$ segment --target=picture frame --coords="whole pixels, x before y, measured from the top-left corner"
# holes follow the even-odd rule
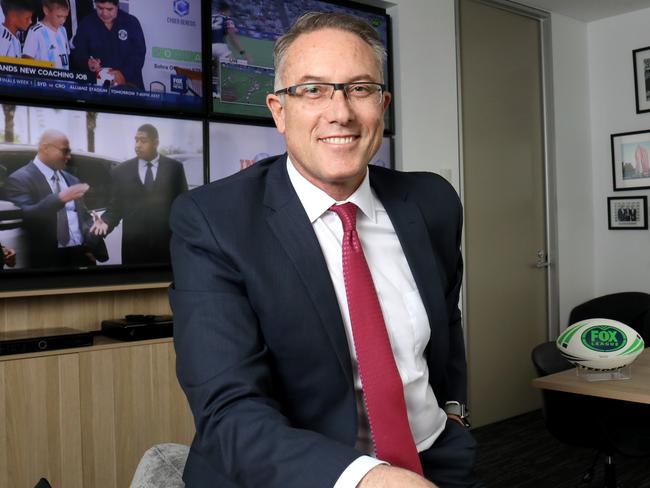
[[[650,188],[650,130],[614,134],[610,135],[612,164],[613,186],[613,191],[626,191]]]
[[[650,112],[650,46],[633,50],[633,61],[634,71],[635,91],[636,113],[641,113]]]
[[[630,196],[628,197],[608,197],[607,201],[608,209],[608,230],[648,230],[647,205],[647,196]]]

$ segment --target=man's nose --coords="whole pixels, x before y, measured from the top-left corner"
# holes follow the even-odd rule
[[[347,123],[354,118],[354,112],[351,106],[351,102],[348,98],[347,95],[343,89],[338,89],[333,92],[327,111],[327,115],[331,122]]]

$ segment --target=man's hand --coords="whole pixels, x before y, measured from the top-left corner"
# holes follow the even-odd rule
[[[84,196],[84,195],[90,188],[88,184],[84,183],[78,183],[67,188],[59,193],[59,198],[62,203],[66,203],[73,200],[76,200]]]
[[[91,210],[91,214],[93,218],[93,224],[89,231],[92,235],[99,236],[106,236],[108,229],[108,224],[106,224],[96,212],[92,211]]]
[[[437,486],[419,475],[407,470],[401,468],[385,465],[378,465],[368,472],[357,486],[357,488],[437,488]]]
[[[10,248],[2,246],[2,251],[4,258],[4,263],[8,266],[10,267],[14,267],[16,263],[16,254],[14,250]]]
[[[113,75],[115,79],[111,82],[113,86],[124,85],[126,84],[126,80],[124,75],[123,74],[120,70],[113,69],[109,69],[109,74]]]

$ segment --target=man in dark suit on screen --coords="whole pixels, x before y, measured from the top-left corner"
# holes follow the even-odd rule
[[[23,210],[23,224],[27,241],[28,267],[35,268],[66,267],[75,266],[79,267],[95,265],[97,261],[103,262],[108,259],[106,248],[102,238],[91,234],[90,229],[93,223],[93,219],[83,200],[83,196],[89,189],[89,185],[64,170],[71,156],[69,141],[66,135],[56,130],[51,129],[44,132],[39,140],[38,151],[34,160],[12,173],[5,182],[5,197]]]
[[[126,161],[115,168],[112,172],[112,188],[109,206],[93,226],[91,232],[97,235],[107,235],[122,221],[122,264],[130,265],[170,263],[169,246],[170,233],[168,221],[171,205],[174,199],[188,188],[185,173],[182,163],[158,153],[159,137],[157,129],[152,124],[145,124],[138,128],[135,137],[135,151],[137,157]]]
[[[277,128],[285,137],[288,154],[264,160],[237,174],[179,196],[171,212],[173,283],[169,291],[173,313],[178,377],[194,414],[196,433],[183,474],[187,488],[433,488],[473,488],[481,486],[472,473],[476,445],[466,424],[466,365],[458,300],[462,275],[460,245],[462,212],[458,196],[444,178],[428,173],[404,173],[367,165],[382,144],[384,113],[391,99],[382,79],[385,50],[377,34],[367,23],[349,15],[311,13],[302,17],[275,43],[275,92],[266,98]]]

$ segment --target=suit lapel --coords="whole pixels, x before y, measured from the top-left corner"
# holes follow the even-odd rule
[[[160,185],[162,181],[166,181],[168,177],[169,166],[161,154],[159,157],[158,167],[155,180],[154,178],[154,189]]]
[[[40,171],[33,161],[29,163],[28,169],[32,178],[36,185],[39,198],[41,199],[53,193],[52,189],[44,174]]]
[[[290,182],[286,169],[286,158],[281,158],[270,167],[264,199],[264,203],[270,210],[267,216],[267,222],[292,262],[316,309],[348,381],[352,387],[352,370],[347,340],[338,302],[321,248],[312,226],[299,199]]]
[[[418,206],[406,189],[397,189],[394,180],[390,181],[371,171],[370,176],[370,183],[387,212],[394,227],[427,313],[430,326],[446,316],[446,304],[439,298],[445,296],[440,280],[440,271],[431,244],[432,240],[421,212]]]

